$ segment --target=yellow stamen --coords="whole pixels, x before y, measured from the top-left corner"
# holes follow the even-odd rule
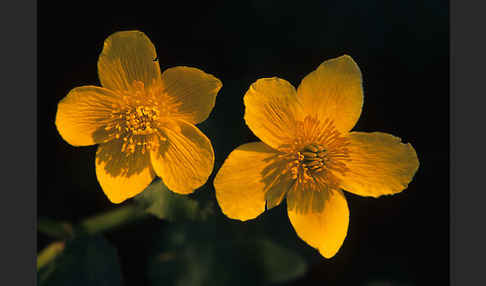
[[[349,144],[349,140],[336,130],[331,119],[321,122],[313,117],[307,116],[303,121],[298,123],[294,144],[282,146],[281,151],[285,153],[288,159],[287,171],[290,172],[290,176],[298,183],[306,183],[314,180],[317,175],[325,178],[325,184],[332,186],[338,185],[337,179],[333,172],[343,173],[347,172],[346,162],[350,160],[347,147]]]
[[[144,153],[148,150],[159,147],[159,141],[164,143],[167,139],[160,133],[159,127],[161,122],[163,122],[173,114],[177,112],[179,105],[175,100],[167,95],[162,86],[155,83],[148,87],[139,81],[134,81],[131,89],[126,91],[122,96],[122,103],[113,107],[110,121],[104,129],[111,134],[114,138],[123,140],[121,151],[126,153],[131,154],[138,150]]]

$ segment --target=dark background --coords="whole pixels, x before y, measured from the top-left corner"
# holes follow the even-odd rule
[[[350,213],[349,231],[342,247],[333,259],[325,259],[316,254],[310,258],[310,268],[305,276],[286,285],[381,285],[387,281],[393,285],[447,285],[449,280],[449,66],[448,1],[407,1],[389,3],[384,1],[273,1],[171,2],[159,1],[154,3],[130,2],[107,3],[99,1],[95,3],[80,2],[38,3],[38,215],[76,222],[83,218],[118,206],[110,204],[97,183],[94,168],[95,147],[73,148],[59,137],[54,124],[57,102],[76,86],[99,85],[96,64],[104,40],[115,31],[136,29],[145,32],[157,48],[161,69],[181,65],[197,67],[221,79],[223,84],[211,117],[198,127],[211,139],[216,155],[215,171],[202,191],[215,197],[211,182],[226,156],[235,148],[244,143],[258,140],[244,124],[242,98],[250,84],[261,77],[277,76],[286,79],[297,87],[301,79],[325,60],[345,54],[350,54],[362,70],[365,98],[362,114],[354,130],[387,132],[402,138],[404,142],[411,142],[418,154],[420,167],[408,189],[400,194],[376,199],[359,197],[346,192]],[[150,250],[146,246],[152,230],[165,223],[150,219],[107,235],[108,240],[118,249],[125,285],[142,285],[146,283],[146,257]],[[285,218],[282,205],[248,224],[264,224],[267,216]],[[46,235],[38,234],[38,251],[51,241]],[[287,220],[280,226],[296,237]],[[295,237],[295,244],[310,248]]]

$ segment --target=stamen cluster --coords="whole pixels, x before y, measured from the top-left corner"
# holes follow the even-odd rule
[[[138,106],[131,110],[125,111],[124,118],[126,123],[126,127],[127,132],[131,132],[134,135],[143,135],[150,134],[154,132],[156,127],[154,121],[156,121],[158,117],[158,111],[156,108],[148,106]]]
[[[134,153],[137,149],[144,153],[148,150],[153,150],[159,146],[158,141],[165,141],[166,140],[159,131],[159,126],[161,119],[169,116],[176,111],[177,105],[171,101],[160,87],[155,85],[147,88],[142,82],[135,81],[132,87],[137,96],[134,97],[122,95],[123,100],[121,105],[112,106],[112,111],[110,117],[110,121],[105,128],[106,132],[111,132],[114,138],[123,140],[121,151],[129,155]],[[157,136],[159,140],[152,140],[152,136]]]
[[[350,160],[347,147],[349,143],[347,138],[343,136],[335,128],[332,121],[328,120],[321,122],[313,117],[307,116],[302,122],[298,122],[301,128],[297,128],[296,137],[293,144],[281,150],[287,154],[281,157],[286,157],[288,161],[287,170],[292,178],[299,184],[310,182],[316,180],[330,186],[337,185],[337,179],[332,172],[346,173],[347,169],[345,162]]]
[[[324,170],[325,164],[329,159],[326,154],[324,147],[318,144],[311,144],[306,146],[300,151],[294,153],[294,160],[289,163],[289,168],[291,175],[292,179],[297,179],[300,184],[310,179],[313,174],[321,172]]]

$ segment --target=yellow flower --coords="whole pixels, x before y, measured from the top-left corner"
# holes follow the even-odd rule
[[[342,190],[363,196],[375,197],[398,193],[405,189],[420,165],[416,153],[411,144],[403,144],[399,138],[383,133],[350,132],[360,116],[363,100],[361,72],[351,57],[345,55],[325,62],[303,79],[297,90],[288,82],[277,77],[260,79],[251,85],[244,98],[246,108],[244,117],[249,128],[264,142],[255,142],[241,145],[230,154],[216,176],[214,183],[218,203],[227,217],[244,221],[255,218],[265,210],[277,206],[286,198],[289,219],[299,237],[316,249],[326,258],[334,257],[346,237],[349,220],[349,210]]]
[[[63,139],[73,146],[83,146],[99,144],[96,154],[96,172],[97,178],[104,192],[111,202],[119,203],[140,193],[149,185],[156,175],[162,178],[169,189],[177,193],[188,194],[204,184],[212,171],[214,163],[214,153],[210,140],[194,125],[207,119],[215,104],[216,96],[222,85],[220,80],[198,69],[189,67],[178,67],[170,68],[161,73],[154,45],[146,35],[139,31],[125,31],[112,34],[105,40],[103,48],[98,60],[98,74],[102,87],[94,86],[83,86],[72,89],[59,103],[56,118],[56,126]]]

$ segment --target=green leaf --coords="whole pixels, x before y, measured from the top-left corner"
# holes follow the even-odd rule
[[[210,221],[204,222],[172,226],[160,236],[154,235],[157,246],[152,250],[153,255],[149,261],[148,277],[152,285],[181,285],[209,286],[230,285],[235,286],[242,285],[268,285],[275,283],[287,281],[298,278],[306,272],[307,268],[306,261],[296,253],[264,237],[255,237],[251,235],[241,236],[233,234],[225,223]]]
[[[152,285],[168,285],[181,286],[185,285],[198,286],[217,286],[230,285],[234,286],[255,285],[261,285],[261,283],[255,283],[263,278],[263,273],[259,272],[257,268],[250,266],[255,264],[250,262],[254,256],[243,252],[241,247],[232,247],[231,243],[214,240],[213,242],[207,241],[203,236],[197,236],[202,239],[199,243],[188,237],[194,234],[184,233],[176,233],[171,238],[172,242],[166,241],[167,249],[155,253],[149,262],[148,277]],[[259,276],[255,280],[254,276]],[[180,241],[175,244],[174,241]]]
[[[64,285],[77,286],[96,285],[105,286],[112,286],[121,285],[121,269],[119,263],[116,249],[105,239],[101,236],[85,236],[66,241],[62,252],[56,258],[46,265],[43,265],[38,272],[38,281],[39,285],[59,286]]]
[[[185,219],[194,220],[200,218],[201,212],[197,201],[190,198],[186,195],[180,195],[172,192],[165,186],[161,180],[156,180],[141,193],[134,198],[135,203],[145,210],[147,212],[155,216],[160,219],[165,219],[171,221],[178,219]]]
[[[256,243],[263,261],[263,267],[265,274],[265,279],[270,282],[275,283],[283,282],[295,279],[306,273],[307,269],[307,263],[302,257],[293,251],[277,244],[268,239],[260,239]]]

